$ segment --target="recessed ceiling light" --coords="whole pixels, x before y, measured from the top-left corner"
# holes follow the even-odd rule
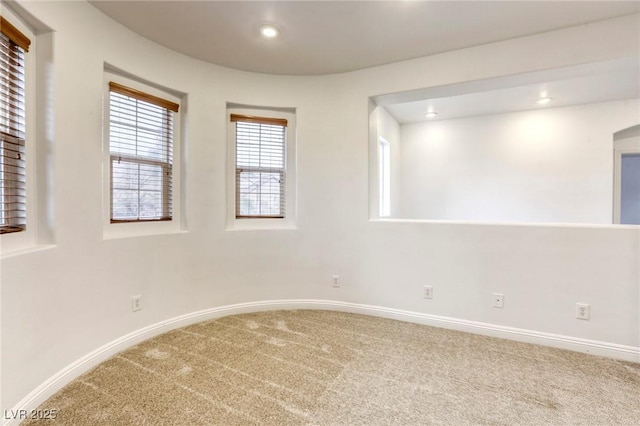
[[[437,113],[432,111],[428,112],[425,115],[426,118],[433,118],[437,116]]]
[[[279,34],[279,30],[276,26],[269,24],[265,24],[260,27],[260,32],[263,37],[268,38],[274,38],[278,36]]]
[[[536,101],[536,103],[542,105],[550,103],[552,100],[552,98],[550,97],[542,97]]]

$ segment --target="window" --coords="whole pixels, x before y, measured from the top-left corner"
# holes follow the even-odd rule
[[[235,125],[235,218],[284,218],[286,209],[286,137],[287,119],[261,117],[235,114],[231,114],[230,118]]]
[[[379,140],[379,188],[379,217],[386,217],[391,215],[391,198],[390,196],[391,176],[390,143],[381,137]]]
[[[178,112],[179,104],[114,82],[109,82],[109,130],[111,223],[172,220],[173,137],[173,114]]]
[[[30,40],[3,17],[0,17],[0,136],[0,233],[18,232],[26,229],[26,174],[25,157],[26,153],[25,138],[25,53],[29,50]]]

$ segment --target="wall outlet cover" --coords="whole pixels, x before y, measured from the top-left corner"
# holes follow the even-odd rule
[[[433,287],[429,285],[425,285],[424,288],[424,296],[422,296],[426,299],[432,299],[433,297]]]
[[[504,295],[500,293],[494,293],[493,296],[493,307],[499,308],[503,308],[504,306]]]
[[[590,306],[589,304],[581,303],[576,303],[576,317],[577,319],[586,320],[590,320]]]
[[[137,296],[132,296],[132,311],[134,312],[138,311],[142,309],[142,304],[141,295],[135,295]]]

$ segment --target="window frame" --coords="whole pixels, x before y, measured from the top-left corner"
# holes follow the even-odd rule
[[[237,230],[247,230],[296,229],[296,126],[296,112],[294,108],[276,108],[252,106],[228,103],[226,116],[227,126],[227,221],[226,230],[232,231]],[[283,172],[284,182],[281,186],[281,198],[284,193],[284,210],[282,216],[247,216],[237,215],[237,208],[239,201],[239,197],[237,185],[238,171],[236,164],[237,143],[236,138],[236,123],[230,119],[232,115],[263,118],[277,123],[286,120],[284,148],[284,168]],[[270,172],[274,172],[274,169],[265,169]],[[252,168],[253,172],[258,168]]]
[[[107,239],[182,232],[182,220],[181,209],[182,203],[181,192],[182,178],[181,174],[182,144],[182,129],[181,124],[184,108],[179,94],[169,89],[154,85],[136,77],[122,75],[109,65],[105,64],[104,81],[103,152],[103,237]],[[167,106],[174,104],[178,107],[178,111],[172,111],[173,128],[172,133],[172,142],[171,187],[167,188],[165,179],[163,179],[163,207],[165,198],[170,195],[171,199],[170,217],[150,218],[139,218],[132,220],[113,218],[112,192],[114,188],[113,181],[113,162],[119,158],[123,161],[144,164],[158,165],[164,169],[166,163],[160,160],[156,161],[147,157],[112,154],[110,149],[111,91],[110,82],[132,91],[133,95],[148,96],[152,99],[168,102]]]

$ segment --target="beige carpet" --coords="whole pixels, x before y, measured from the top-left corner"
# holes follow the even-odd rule
[[[578,424],[591,425],[640,425],[640,365],[549,348],[361,315],[322,311],[299,310],[266,312],[225,317],[176,330],[146,341],[115,356],[73,382],[52,397],[39,408],[58,410],[57,420],[40,422],[51,425],[294,425],[299,424],[322,425],[488,425],[559,425]]]

